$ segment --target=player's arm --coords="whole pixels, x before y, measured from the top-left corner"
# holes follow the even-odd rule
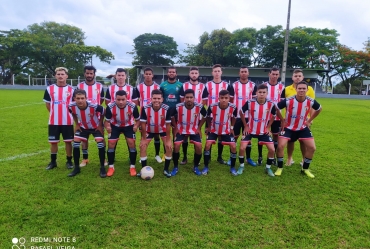
[[[270,119],[266,127],[266,129],[270,134],[271,130],[271,126],[273,123],[275,119],[276,113],[276,109],[274,105],[271,109],[271,112]]]
[[[139,106],[139,96],[137,91],[135,89],[137,88],[133,88],[132,91],[132,102],[135,103],[136,106]]]
[[[210,107],[208,107],[206,119],[207,124],[207,128],[206,132],[207,134],[210,133],[211,128],[212,112]]]
[[[110,109],[111,108],[107,107],[105,113],[105,117],[104,126],[108,133],[109,135],[111,132],[111,128],[110,119],[112,118],[112,114]]]
[[[142,107],[141,112],[140,120],[141,132],[142,136],[141,134],[141,140],[145,140],[146,142],[147,133],[146,129],[147,121],[147,117],[146,112],[144,107]]]
[[[243,132],[243,134],[247,135],[249,130],[248,123],[246,122],[245,115],[245,114],[248,110],[248,105],[249,107],[248,102],[249,104],[248,100],[243,106],[239,112],[240,117],[244,127]]]
[[[140,124],[140,115],[137,107],[136,105],[133,111],[133,116],[135,120],[135,123],[133,127],[133,131],[136,132]]]
[[[257,87],[255,84],[254,87],[252,94],[252,98],[256,98],[257,96]]]
[[[313,119],[314,119],[320,114],[322,110],[322,107],[315,99],[314,102],[312,106],[311,110],[314,110],[313,114],[312,114],[306,122],[306,125],[309,126],[312,124]]]
[[[105,99],[105,103],[107,107],[108,105],[111,101],[111,97],[109,89],[109,87],[106,92]]]
[[[184,86],[182,86],[179,91],[180,101],[181,103],[184,102]]]
[[[286,102],[284,98],[283,100],[282,100],[276,104],[276,114],[279,118],[281,121],[281,131],[283,131],[285,126],[285,120],[281,113],[281,110],[285,108],[286,108]]]
[[[229,92],[230,98],[229,102],[232,103],[233,103],[234,99],[234,96],[235,92],[234,87],[230,84],[229,83],[227,89]]]
[[[234,126],[236,121],[237,113],[237,109],[236,106],[233,112],[233,116],[231,118],[231,128],[230,132],[234,137]]]
[[[98,126],[96,130],[100,131],[103,135],[104,133],[104,107],[100,105],[98,105],[96,110],[96,114],[100,113],[99,114],[99,122]]]
[[[205,106],[208,106],[208,95],[209,95],[206,85],[205,87],[202,94],[202,102],[204,103],[201,103]]]
[[[50,111],[50,104],[51,98],[49,93],[47,89],[46,89],[44,93],[43,101],[44,101],[46,105],[46,109],[47,109],[49,113]]]

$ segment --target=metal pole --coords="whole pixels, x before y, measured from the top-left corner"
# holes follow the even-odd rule
[[[28,79],[29,81],[29,86],[31,86],[30,74],[28,78],[30,79]]]
[[[45,75],[45,86],[47,86],[47,78],[46,80],[47,75]]]
[[[12,84],[14,85],[15,84],[14,81],[14,73],[12,76]]]
[[[285,36],[284,49],[283,59],[282,68],[281,82],[285,85],[286,75],[287,59],[288,51],[289,33],[290,18],[291,0],[289,0],[288,10],[287,21],[286,32]]]
[[[351,91],[351,83],[349,83],[349,91],[348,95],[352,94],[350,93]]]
[[[80,82],[80,76],[78,76],[78,85]]]

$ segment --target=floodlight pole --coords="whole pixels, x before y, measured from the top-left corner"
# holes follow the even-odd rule
[[[281,81],[285,86],[286,75],[287,59],[288,51],[289,33],[290,18],[291,0],[289,0],[288,10],[287,21],[286,32],[285,37],[284,48],[283,59],[282,68]]]
[[[352,94],[350,93],[351,91],[351,83],[349,83],[349,90],[348,95]]]
[[[29,86],[31,86],[31,75],[28,76]]]

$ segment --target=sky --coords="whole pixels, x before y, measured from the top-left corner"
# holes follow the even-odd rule
[[[32,24],[47,21],[52,21],[77,26],[85,32],[86,39],[85,44],[91,46],[99,46],[113,53],[115,58],[110,64],[93,61],[94,65],[97,69],[97,75],[104,76],[114,73],[117,67],[131,67],[132,55],[126,53],[133,51],[133,39],[144,33],[157,33],[172,37],[177,42],[180,53],[186,48],[186,44],[197,44],[201,35],[206,32],[224,28],[231,32],[237,29],[248,27],[253,27],[258,30],[269,25],[282,25],[285,29],[287,21],[288,0],[212,0],[134,0],[31,0],[0,0],[0,30],[23,29]],[[366,0],[292,0],[290,22],[290,28],[301,26],[334,29],[340,34],[339,41],[343,44],[357,50],[363,49],[363,44],[370,36],[370,1]]]

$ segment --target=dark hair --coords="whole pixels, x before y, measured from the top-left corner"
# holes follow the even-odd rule
[[[219,92],[219,96],[224,96],[230,93],[229,92],[228,90],[222,90]]]
[[[117,68],[116,73],[117,74],[119,72],[125,72],[123,73],[127,74],[126,70],[123,68]]]
[[[116,96],[127,96],[127,95],[126,91],[122,90],[120,90],[116,92],[115,95]]]
[[[268,88],[266,84],[260,84],[259,86],[258,84],[257,91],[263,89],[267,89],[268,92]]]
[[[296,88],[299,86],[297,85],[304,84],[307,86],[308,89],[308,83],[305,81],[301,81],[296,84]]]
[[[86,98],[87,94],[86,96],[86,91],[82,89],[76,89],[73,94],[73,97],[76,97],[76,95],[84,95]]]
[[[84,72],[86,72],[86,70],[93,70],[95,75],[96,71],[96,68],[93,66],[85,66],[84,68]]]
[[[222,68],[221,64],[216,64],[212,66],[212,69],[219,67]]]
[[[271,73],[273,71],[279,71],[279,68],[277,67],[272,67],[269,72]]]
[[[293,72],[293,74],[300,73],[304,74],[303,73],[303,70],[301,69],[295,69]]]
[[[195,96],[195,93],[193,89],[188,89],[184,91],[184,96],[186,96],[186,94],[193,94],[191,95]]]
[[[194,66],[189,68],[191,69],[188,71],[193,71],[194,70],[199,71],[199,68]]]
[[[176,74],[177,72],[177,71],[176,67],[172,66],[168,67],[167,71],[170,69],[175,69]]]
[[[244,65],[243,65],[239,68],[242,69],[246,69],[244,68],[248,69],[248,67]]]
[[[160,94],[163,98],[163,94],[162,91],[158,89],[154,89],[153,91],[152,89],[151,96],[152,96],[156,94]]]
[[[144,75],[145,73],[145,72],[150,71],[153,73],[153,69],[149,67],[146,67],[144,70]]]

